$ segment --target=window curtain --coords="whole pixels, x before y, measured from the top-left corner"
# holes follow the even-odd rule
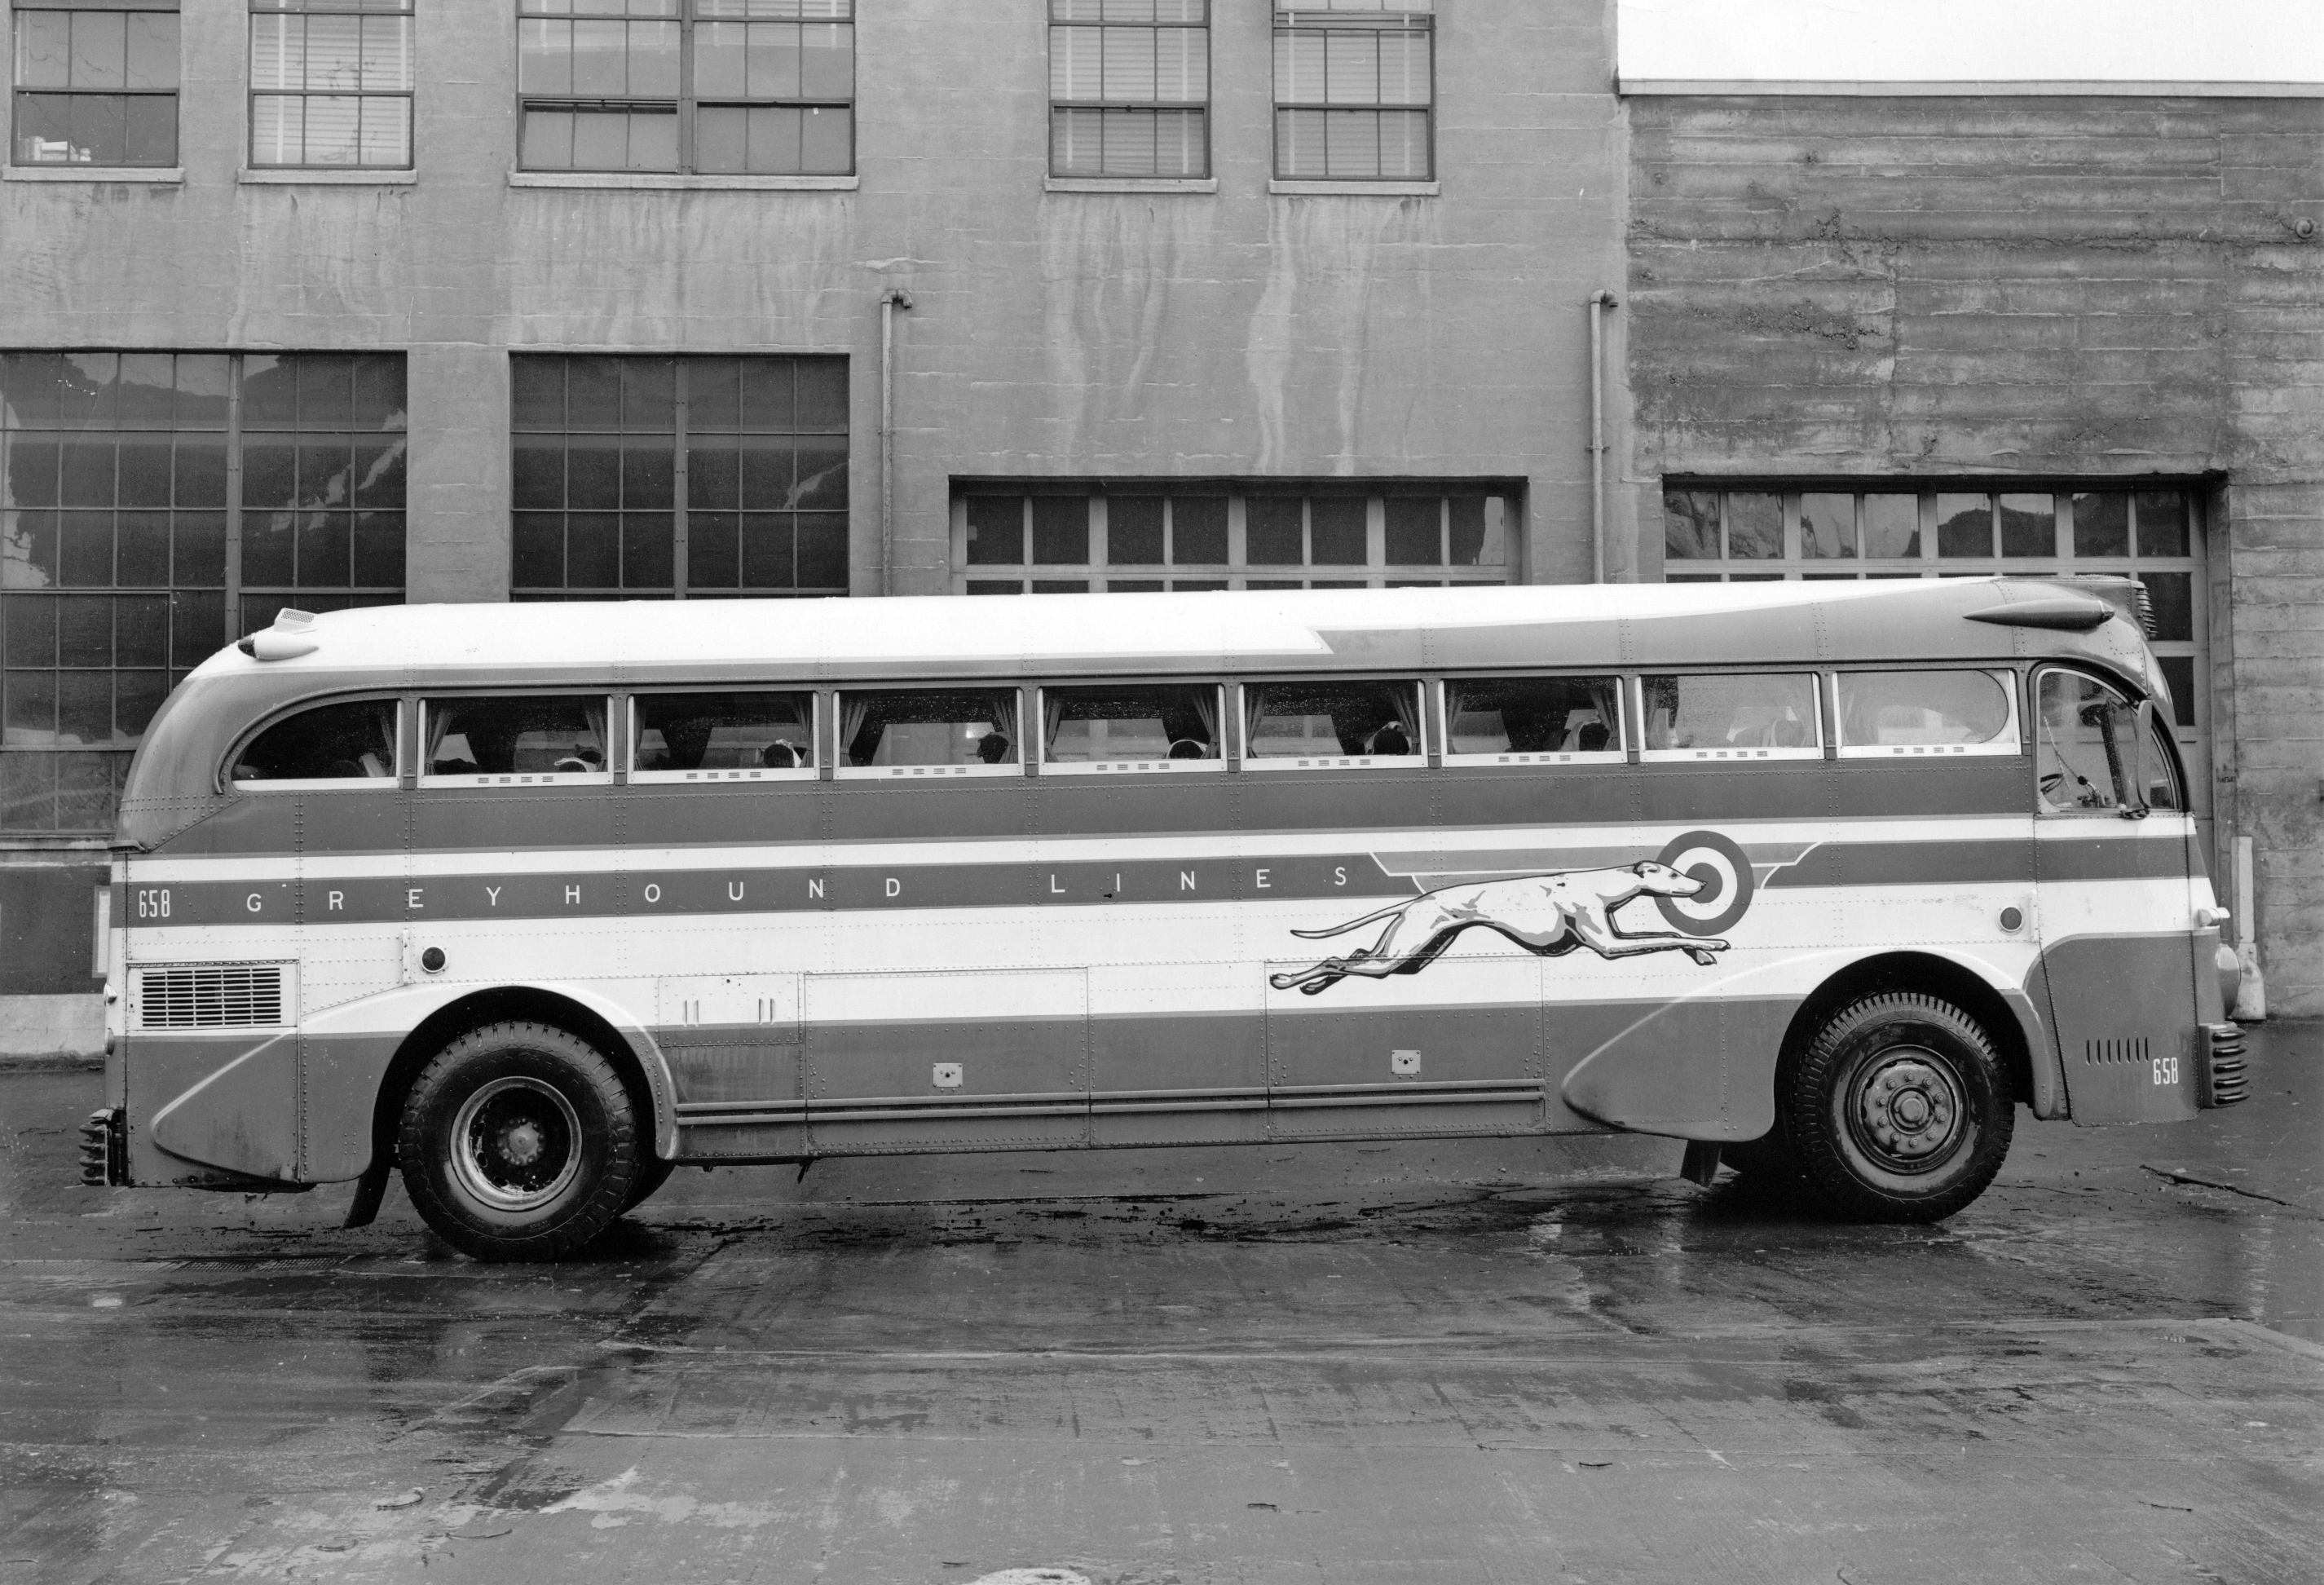
[[[991,718],[997,734],[1013,744],[1019,735],[1017,719],[1019,700],[1018,691],[1013,689],[993,690],[991,698]]]
[[[881,732],[873,728],[872,696],[842,694],[840,698],[840,745],[848,763],[859,766],[871,764],[878,747]]]
[[[1054,755],[1057,736],[1064,718],[1065,701],[1060,692],[1053,690],[1044,690],[1041,695],[1043,709],[1043,734],[1041,755],[1045,761]]]
[[[371,741],[359,761],[367,777],[392,778],[396,773],[397,705],[392,700],[373,701],[367,713]]]
[[[1207,757],[1215,758],[1223,757],[1223,745],[1220,740],[1217,690],[1211,687],[1198,687],[1189,691],[1189,698],[1194,710],[1201,724],[1206,739]]]
[[[607,700],[602,696],[584,701],[584,712],[589,731],[595,736],[597,751],[595,768],[601,771],[611,769],[611,744]],[[586,745],[576,745],[576,752],[586,760]]]
[[[432,774],[439,761],[443,746],[454,724],[456,709],[447,702],[429,700],[424,704],[428,731],[420,774]]]
[[[1604,750],[1621,751],[1625,746],[1618,697],[1619,680],[1612,678],[1594,678],[1587,681],[1592,706],[1605,726],[1607,734]]]

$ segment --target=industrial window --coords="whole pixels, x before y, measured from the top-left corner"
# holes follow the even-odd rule
[[[0,829],[14,831],[98,832],[111,828],[120,777],[155,708],[183,673],[241,634],[267,626],[286,604],[315,611],[401,602],[404,579],[405,366],[402,355],[30,352],[0,355],[0,647],[5,647],[5,731],[0,731]]]
[[[1941,484],[1910,481],[1872,487],[1699,487],[1665,490],[1664,552],[1667,582],[1758,581],[2101,573],[2136,578],[2147,590],[2153,618],[2152,644],[2171,688],[2177,739],[2192,764],[2205,764],[2209,729],[2208,620],[2200,496],[2189,487],[2034,488],[2016,482],[1945,481]],[[2196,777],[2198,812],[2208,816],[2208,776]]]
[[[513,358],[513,588],[515,599],[688,598],[847,593],[848,390],[845,357],[519,355]]]
[[[254,167],[406,168],[412,166],[413,0],[250,0],[251,163]]]
[[[1280,179],[1426,181],[1434,176],[1434,0],[1318,0],[1308,7],[1277,9],[1275,28],[1276,176]]]
[[[842,175],[853,171],[854,34],[852,0],[519,0],[519,93],[521,112],[521,164],[526,170]]]
[[[1207,0],[1051,0],[1051,173],[1056,176],[1199,178],[1208,175],[1209,42]]]
[[[1517,576],[1512,485],[1459,482],[1400,484],[1391,493],[1339,487],[1252,491],[1228,486],[1045,486],[1038,489],[982,485],[956,487],[953,505],[954,592],[973,594],[1391,587],[1508,582]]]
[[[19,164],[86,163],[101,166],[174,166],[178,162],[178,95],[180,85],[180,20],[176,0],[36,0],[14,9],[14,161]]]

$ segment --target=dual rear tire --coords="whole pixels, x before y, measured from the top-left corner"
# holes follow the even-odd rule
[[[1776,1126],[1764,1137],[1721,1153],[1747,1178],[1774,1186],[1794,1187],[1842,1216],[1866,1220],[1929,1222],[1950,1217],[1974,1200],[1990,1184],[2006,1157],[2014,1129],[2015,1104],[2006,1071],[1991,1038],[1974,1018],[1946,1000],[1918,993],[1897,991],[1861,996],[1824,1019],[1779,1075]]]

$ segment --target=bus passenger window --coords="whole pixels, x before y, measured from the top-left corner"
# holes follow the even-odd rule
[[[236,784],[312,781],[364,781],[392,783],[395,777],[397,704],[388,699],[326,706],[300,712],[266,729],[244,746],[233,766],[232,778]]]
[[[1515,764],[1562,763],[1587,755],[1618,761],[1623,752],[1617,677],[1538,677],[1461,678],[1444,683],[1448,760]]]
[[[1044,688],[1040,694],[1043,717],[1043,764],[1053,770],[1167,770],[1194,765],[1221,765],[1219,723],[1220,691],[1214,683],[1194,684],[1114,684]]]
[[[839,737],[843,770],[869,771],[882,775],[964,774],[998,769],[1015,770],[1021,766],[1016,722],[1017,697],[1015,689],[963,688],[958,689],[862,691],[841,693]]]
[[[1807,757],[1821,754],[1815,680],[1811,673],[1707,673],[1647,675],[1643,678],[1644,754],[1665,760],[1694,762]]]
[[[2121,810],[2135,795],[2137,727],[2136,708],[2114,689],[2089,676],[2061,671],[2043,672],[2038,688],[2038,745],[2035,763],[2043,812],[2113,812]]]
[[[641,780],[681,782],[765,780],[770,773],[815,769],[814,695],[806,691],[740,691],[634,695],[631,771]]]
[[[2019,748],[2012,705],[2014,691],[2007,673],[1962,670],[1841,672],[1838,679],[1841,753],[1849,757],[2012,753]]]
[[[523,696],[431,698],[425,701],[425,775],[482,782],[550,782],[567,777],[606,774],[606,700],[600,695]]]
[[[1247,684],[1243,689],[1245,754],[1255,768],[1321,767],[1370,764],[1376,760],[1414,758],[1424,753],[1417,682],[1320,680]]]

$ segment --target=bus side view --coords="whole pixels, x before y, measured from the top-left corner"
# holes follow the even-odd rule
[[[158,714],[130,771],[115,845],[106,1101],[83,1135],[87,1181],[268,1192],[355,1182],[350,1227],[371,1220],[394,1173],[435,1232],[478,1259],[558,1258],[650,1196],[678,1164],[807,1163],[823,1156],[1628,1131],[1687,1141],[1685,1173],[1706,1184],[1718,1165],[1796,1182],[1838,1215],[1932,1221],[1966,1207],[2000,1170],[2018,1111],[2088,1125],[2180,1121],[2245,1096],[2240,1033],[2223,1015],[2235,975],[2167,717],[2169,691],[2124,590],[2052,581],[1933,581],[387,608],[282,617],[191,673]]]

